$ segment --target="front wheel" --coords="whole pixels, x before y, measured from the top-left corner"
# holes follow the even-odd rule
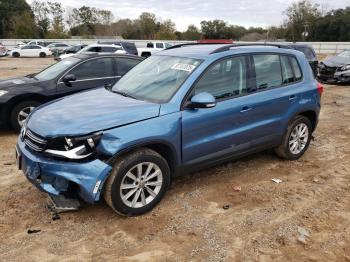
[[[141,215],[151,210],[158,204],[165,194],[170,184],[170,169],[168,163],[161,155],[154,151],[146,148],[143,148],[130,153],[118,159],[114,165],[112,172],[107,181],[104,190],[104,197],[107,203],[113,210],[122,215],[129,216]]]
[[[25,122],[29,115],[40,103],[36,101],[25,101],[16,105],[13,109],[10,116],[10,121],[12,126],[15,131],[19,132],[24,122]]]
[[[311,139],[312,133],[312,126],[310,120],[304,116],[300,115],[295,117],[292,121],[288,127],[283,139],[282,143],[279,147],[275,149],[276,154],[280,157],[285,159],[292,160],[296,160],[300,158],[305,152],[308,148]]]

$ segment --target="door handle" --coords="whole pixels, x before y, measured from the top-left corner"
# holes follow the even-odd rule
[[[248,107],[249,106],[246,106],[242,107],[242,108],[240,112],[243,113],[250,111],[252,108]]]
[[[295,95],[290,95],[289,97],[289,101],[293,101],[298,97]]]

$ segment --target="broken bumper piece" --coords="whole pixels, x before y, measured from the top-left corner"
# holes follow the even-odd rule
[[[44,157],[38,153],[30,151],[19,138],[16,148],[16,160],[18,168],[23,171],[23,172],[29,181],[42,191],[54,196],[58,196],[61,194],[67,193],[75,195],[79,195],[80,198],[89,203],[93,203],[99,201],[102,188],[105,181],[112,168],[111,166],[98,159],[93,160],[89,162],[72,162],[56,160],[51,158]]]

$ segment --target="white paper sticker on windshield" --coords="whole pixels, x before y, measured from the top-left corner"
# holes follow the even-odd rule
[[[190,72],[194,69],[195,69],[195,66],[187,64],[177,63],[173,65],[172,68],[172,69],[185,71]]]

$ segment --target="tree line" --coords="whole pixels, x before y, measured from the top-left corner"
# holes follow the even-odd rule
[[[176,40],[221,39],[227,39],[249,41],[267,40],[272,41],[281,39],[289,41],[350,41],[350,7],[324,12],[320,6],[308,0],[302,0],[291,4],[283,13],[285,19],[281,25],[266,28],[258,27],[246,28],[242,26],[230,24],[222,20],[210,20],[201,22],[199,27],[190,24],[185,32],[181,32],[177,30],[174,22],[169,19],[163,20],[152,13],[144,12],[136,19],[120,19],[116,21],[111,11],[87,6],[67,9],[59,2],[49,1],[45,2],[33,1],[30,6],[25,0],[0,0],[0,38],[68,38],[72,36],[79,36],[87,39],[93,36],[121,36],[126,39],[153,39]]]

